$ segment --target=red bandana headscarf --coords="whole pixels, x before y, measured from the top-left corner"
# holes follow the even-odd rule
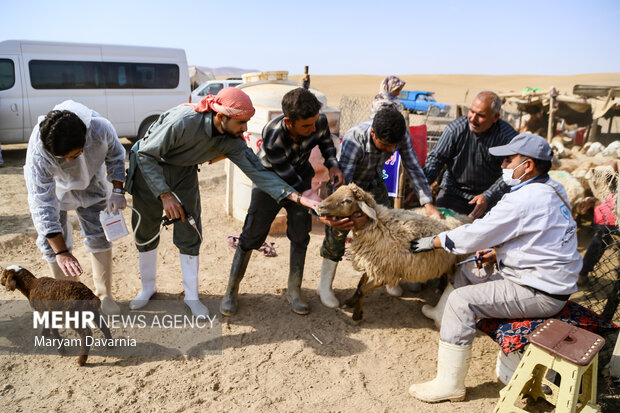
[[[235,119],[242,120],[248,120],[254,115],[255,110],[249,96],[240,89],[233,87],[227,87],[222,89],[215,95],[209,95],[200,100],[197,104],[185,104],[193,107],[196,112],[207,112],[214,111]]]

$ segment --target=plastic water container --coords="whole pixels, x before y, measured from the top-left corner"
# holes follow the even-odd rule
[[[108,241],[113,241],[117,239],[121,238],[129,234],[124,218],[120,210],[115,214],[109,213],[104,210],[100,212],[100,221],[102,225],[105,235]]]

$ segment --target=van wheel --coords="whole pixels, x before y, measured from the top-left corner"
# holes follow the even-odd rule
[[[436,106],[434,106],[430,108],[429,112],[430,116],[439,116],[440,112],[440,108]]]
[[[158,116],[152,116],[150,117],[145,119],[142,123],[139,129],[138,134],[135,138],[131,139],[133,143],[134,142],[143,138],[151,125],[153,123],[160,117]]]

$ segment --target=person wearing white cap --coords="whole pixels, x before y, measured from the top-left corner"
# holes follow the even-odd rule
[[[440,247],[454,254],[475,254],[476,261],[461,265],[455,273],[454,286],[448,285],[435,309],[425,306],[423,313],[441,326],[436,379],[424,383],[411,385],[409,391],[412,396],[425,402],[456,401],[464,400],[466,391],[464,383],[476,329],[476,321],[481,318],[524,318],[553,316],[563,308],[570,295],[577,290],[576,281],[583,262],[577,250],[576,224],[572,217],[565,190],[562,185],[550,179],[547,173],[551,165],[552,152],[548,143],[541,136],[530,134],[518,134],[509,144],[490,148],[489,153],[504,158],[502,165],[504,182],[512,188],[484,217],[470,224],[430,237],[413,240],[411,246],[412,253],[422,253]]]

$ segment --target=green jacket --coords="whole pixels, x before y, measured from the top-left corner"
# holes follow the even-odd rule
[[[156,197],[171,190],[164,177],[163,171],[166,165],[185,166],[191,166],[207,162],[223,154],[242,170],[253,182],[257,186],[279,202],[295,190],[274,173],[265,169],[251,149],[246,144],[244,139],[220,134],[212,125],[213,112],[198,113],[190,106],[177,106],[162,114],[157,121],[152,124],[145,136],[139,143],[136,156],[137,163],[150,189]]]

